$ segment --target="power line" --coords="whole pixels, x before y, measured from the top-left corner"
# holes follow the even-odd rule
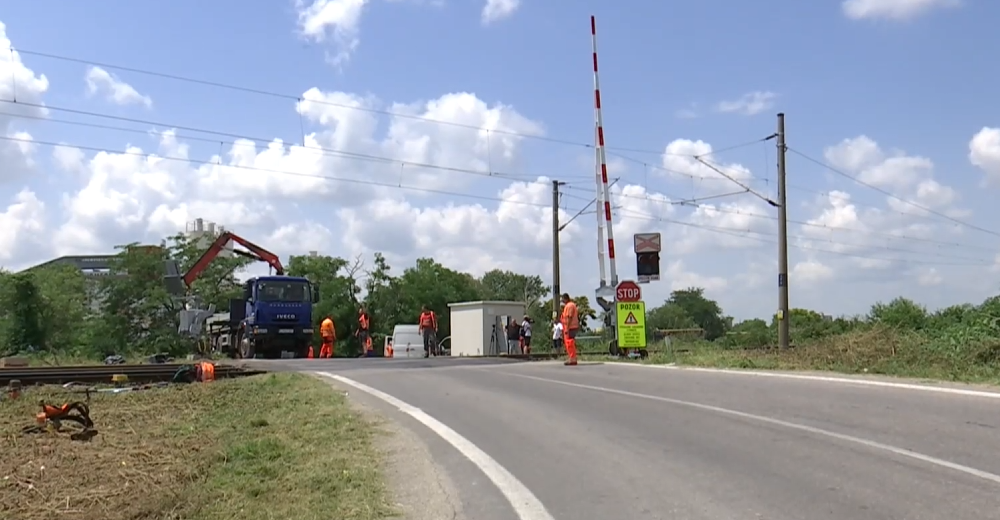
[[[144,158],[152,158],[198,165],[207,165],[265,173],[298,177],[320,179],[333,182],[340,182],[435,194],[506,203],[545,208],[550,208],[549,204],[522,201],[465,193],[414,187],[371,180],[365,180],[315,174],[311,174],[251,166],[221,164],[208,160],[199,160],[190,158],[166,156],[153,153],[109,150],[104,148],[37,140],[17,137],[0,135],[1,141],[17,142],[61,148],[72,148],[95,152],[105,152]]]
[[[813,247],[801,244],[789,244],[789,246],[797,249],[850,257],[862,259],[941,266],[969,266],[992,265],[992,260],[947,255],[879,246],[845,243],[799,236],[789,235],[789,237],[815,242],[824,242],[834,245],[854,247],[861,247],[921,255],[935,256],[970,261],[955,263],[933,262],[902,258],[884,258]],[[773,241],[750,235],[761,235],[767,237],[776,237],[778,235],[745,229],[698,224],[672,219],[639,214],[629,213],[625,216],[639,220],[663,222],[717,233],[776,245],[778,241]]]
[[[369,162],[377,162],[486,177],[532,183],[540,183],[548,185],[550,181],[538,181],[538,176],[490,171],[485,171],[421,163],[388,157],[352,152],[319,146],[311,146],[293,145],[322,156],[343,158]],[[49,110],[66,112],[73,114],[125,122],[155,126],[237,139],[243,139],[255,142],[268,144],[274,140],[195,127],[173,125],[155,121],[133,118],[67,108],[1,100],[0,103],[15,104],[23,106],[43,107]],[[8,112],[0,112],[1,115],[61,124],[141,134],[168,135],[168,131],[146,130],[81,121],[75,121],[38,116],[15,114]],[[215,139],[197,136],[174,134],[177,139],[191,140],[221,145],[236,145],[235,140]],[[580,176],[576,178],[589,180],[589,176]]]
[[[306,99],[299,95],[295,95],[201,79],[103,62],[92,61],[68,56],[12,47],[8,50],[22,54],[133,73],[199,85],[300,102],[304,101],[321,105],[431,123],[475,130],[495,134],[512,136],[570,146],[594,149],[594,144],[504,130],[494,129],[451,121],[439,120],[421,116],[327,101]],[[622,152],[688,157],[693,155],[668,153],[663,150],[651,150],[623,147],[607,147],[608,150],[618,150]],[[720,149],[715,153],[747,146],[747,144],[739,144]]]
[[[950,242],[928,238],[916,237],[885,232],[839,226],[833,226],[789,219],[789,223],[807,227],[849,233],[856,233],[883,237],[887,238],[934,244],[952,247],[957,247],[994,253],[998,252],[997,248]],[[775,221],[778,220],[775,216],[729,209],[707,204],[699,204],[689,201],[674,202],[669,200],[665,201],[648,196],[641,196],[618,193],[615,197],[647,201],[652,203],[690,206],[696,208],[706,209],[722,213]],[[571,190],[584,190],[586,188],[566,187]],[[704,200],[712,197],[701,197],[695,200]]]
[[[918,203],[901,197],[879,187],[863,181],[858,178],[821,161],[813,158],[792,148],[787,149],[797,155],[836,174],[844,177],[862,186],[869,188],[898,201],[957,224],[966,227],[995,236],[1000,237],[1000,233],[960,220],[922,205]]]

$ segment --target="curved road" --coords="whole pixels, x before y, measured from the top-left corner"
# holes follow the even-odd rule
[[[480,520],[525,520],[742,519],[797,520],[829,519],[968,520],[1000,519],[1000,399],[848,383],[728,373],[632,367],[603,364],[564,367],[557,363],[459,363],[455,360],[402,361],[327,360],[295,366],[335,377],[351,394],[416,432],[454,485],[458,504],[452,517]]]

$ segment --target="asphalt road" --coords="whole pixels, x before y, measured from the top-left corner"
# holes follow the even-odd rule
[[[797,379],[603,365],[564,367],[557,363],[517,363],[488,360],[314,360],[285,363],[286,368],[329,372],[368,386],[416,408],[390,404],[366,391],[347,386],[349,393],[416,433],[455,487],[457,519],[496,520],[524,520],[741,519],[798,520],[828,519],[967,520],[1000,519],[1000,399]]]

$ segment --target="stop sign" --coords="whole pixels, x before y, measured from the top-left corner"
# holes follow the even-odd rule
[[[616,289],[616,300],[620,302],[637,302],[641,301],[641,289],[639,285],[632,281],[625,280],[619,283]]]

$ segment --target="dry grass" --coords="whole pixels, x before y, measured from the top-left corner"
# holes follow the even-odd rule
[[[665,352],[653,354],[644,362],[653,364],[674,363],[693,366],[769,370],[802,370],[876,374],[927,379],[998,384],[1000,380],[1000,340],[981,342],[948,342],[930,339],[919,334],[890,327],[873,327],[830,336],[783,351],[776,349],[743,349],[725,348],[705,342],[683,346],[686,352]]]
[[[36,390],[17,401],[0,402],[0,451],[0,519],[35,520],[70,517],[76,520],[136,520],[309,519],[367,520],[383,518],[391,514],[379,474],[379,457],[372,445],[372,425],[349,408],[344,397],[324,382],[301,374],[271,374],[240,379],[154,389],[118,395],[94,395],[89,406],[99,434],[89,442],[71,441],[66,434],[50,433],[24,435],[20,428],[32,424],[40,398],[55,403],[82,399],[61,389]]]

